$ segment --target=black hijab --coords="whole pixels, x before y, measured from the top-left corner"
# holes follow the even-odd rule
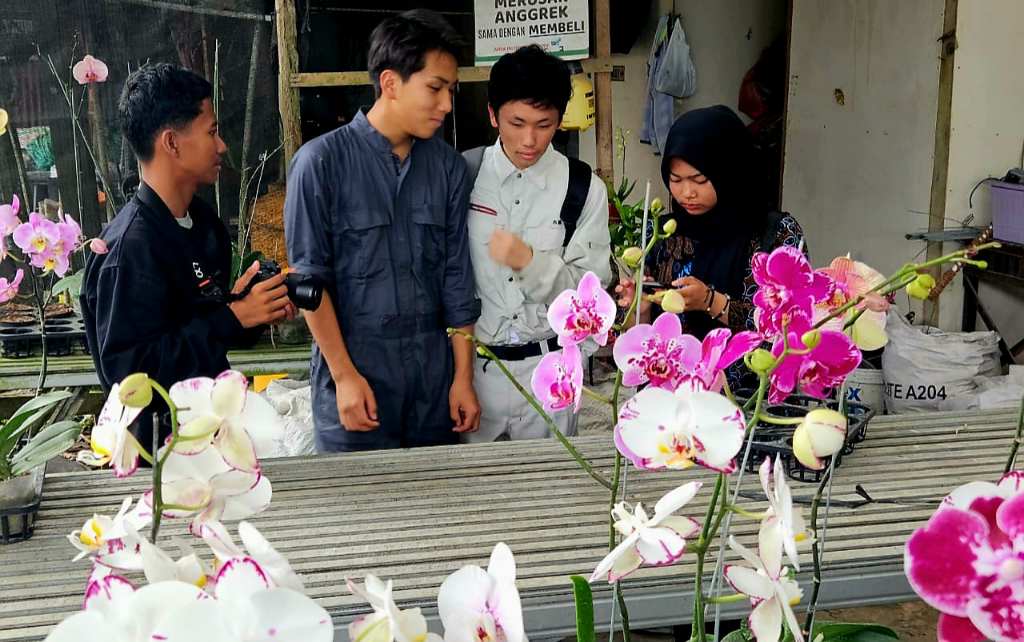
[[[771,206],[767,195],[765,170],[748,131],[738,116],[729,107],[718,105],[689,111],[678,118],[670,129],[662,159],[662,177],[667,188],[669,184],[671,158],[679,158],[690,164],[708,178],[716,191],[718,200],[712,209],[702,215],[689,215],[673,198],[672,215],[677,221],[679,234],[694,241],[694,255],[691,275],[736,300],[743,296],[743,282],[751,257],[752,240],[761,237]],[[691,325],[699,320],[687,318]]]

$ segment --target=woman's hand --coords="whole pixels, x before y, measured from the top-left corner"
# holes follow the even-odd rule
[[[631,306],[635,296],[635,284],[633,279],[625,278],[620,278],[619,283],[615,289],[617,296],[616,302],[619,307],[627,309]],[[642,316],[646,316],[649,312],[652,304],[641,296],[639,307]],[[645,276],[644,281],[653,281],[651,277]]]
[[[687,276],[675,280],[670,284],[676,288],[684,300],[688,311],[703,311],[707,309],[709,288],[703,282],[696,278],[691,276]]]

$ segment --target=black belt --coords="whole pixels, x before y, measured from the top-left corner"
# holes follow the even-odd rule
[[[496,345],[487,347],[497,358],[503,361],[519,361],[544,354],[545,352],[558,351],[561,348],[558,343],[557,337],[552,337],[545,341],[535,342],[527,344],[510,346],[504,346]],[[549,347],[546,351],[541,346],[545,344]]]

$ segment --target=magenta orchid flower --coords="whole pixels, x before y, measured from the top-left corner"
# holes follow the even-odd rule
[[[600,561],[589,579],[590,583],[607,576],[609,583],[613,583],[644,565],[663,566],[672,564],[682,557],[685,551],[686,539],[700,531],[701,524],[692,518],[675,516],[674,513],[687,504],[697,493],[702,486],[701,482],[689,482],[667,493],[656,503],[653,516],[649,518],[641,505],[637,503],[632,514],[621,501],[612,510],[615,529],[624,536],[623,540]]]
[[[464,566],[447,577],[440,587],[437,600],[439,617],[445,629],[444,642],[484,642],[488,640],[498,642],[522,642],[526,640],[520,597],[516,584],[516,565],[512,551],[504,542],[498,542],[492,551],[486,571],[475,565]]]
[[[17,217],[20,209],[20,202],[17,194],[13,195],[11,204],[0,204],[0,237],[5,237],[10,234],[21,224],[21,220]]]
[[[924,601],[940,611],[939,640],[945,642],[988,639],[997,642],[1009,642],[1024,639],[1024,472],[1016,471],[1003,477],[998,484],[972,482],[959,487],[946,497],[926,525],[916,530],[907,541],[904,552],[905,572],[912,587]]]
[[[143,568],[140,546],[144,540],[137,532],[149,523],[150,516],[131,510],[132,498],[125,497],[118,513],[112,518],[105,515],[95,514],[80,527],[67,536],[69,541],[78,552],[74,562],[88,556],[98,565],[108,569],[129,570],[138,570]]]
[[[559,344],[565,346],[577,344],[592,336],[599,345],[605,345],[616,315],[616,306],[612,298],[602,287],[598,276],[592,272],[587,272],[579,282],[577,289],[568,289],[559,294],[548,308],[547,319],[551,328],[557,333]]]
[[[731,330],[724,328],[717,328],[709,332],[702,342],[700,359],[695,367],[694,376],[702,389],[713,392],[718,392],[722,390],[725,380],[724,371],[747,353],[761,345],[763,338],[756,332],[745,331],[732,335]]]
[[[804,310],[809,316],[815,303],[825,300],[832,296],[835,285],[831,278],[823,273],[814,271],[805,255],[795,247],[781,246],[768,254],[761,252],[754,254],[751,261],[752,274],[759,288],[753,299],[756,308],[755,313],[758,328],[765,337],[772,338],[781,333],[786,318],[793,309]]]
[[[72,69],[72,74],[76,81],[83,85],[94,83],[101,83],[106,81],[108,76],[108,67],[104,62],[90,55],[85,55],[83,59],[75,64]]]
[[[550,352],[543,357],[535,369],[531,378],[531,387],[535,396],[539,399],[547,411],[559,411],[572,406],[574,412],[578,412],[582,399],[583,377],[582,357],[579,348],[573,343],[557,352]]]
[[[781,403],[799,386],[802,393],[817,398],[825,398],[835,387],[840,385],[847,375],[859,366],[861,359],[861,352],[847,335],[833,330],[819,330],[820,341],[805,354],[789,353],[770,375],[771,387],[768,397],[770,403]],[[808,349],[801,340],[813,328],[809,316],[802,310],[790,310],[788,347],[798,353]],[[781,355],[785,347],[783,337],[778,337],[773,344],[772,353],[775,357]]]
[[[673,391],[694,371],[701,356],[701,344],[694,336],[683,333],[679,316],[671,313],[663,313],[651,324],[639,324],[632,327],[617,339],[613,347],[613,354],[616,365],[623,373],[622,383],[627,386],[637,386],[649,382],[652,386]]]
[[[49,253],[61,241],[61,234],[57,224],[36,212],[31,212],[27,223],[21,223],[14,229],[12,237],[16,245],[26,253],[32,255]]]
[[[737,467],[734,458],[742,444],[745,431],[745,421],[742,411],[724,396],[683,385],[673,392],[658,388],[646,388],[635,395],[622,408],[614,433],[616,448],[639,468],[654,470],[669,469],[687,469],[695,463],[721,472],[730,473]]]
[[[881,273],[861,262],[855,261],[847,257],[836,257],[827,268],[822,268],[820,272],[832,278],[836,286],[831,297],[815,304],[813,321],[817,322],[831,314],[836,309],[861,296],[865,297],[863,301],[845,314],[829,321],[822,328],[843,332],[845,324],[856,316],[856,320],[849,329],[849,333],[855,344],[862,350],[876,350],[885,346],[888,340],[885,330],[886,312],[889,306],[889,301],[876,292],[870,292],[872,288],[884,282],[885,278]]]
[[[0,277],[0,303],[4,303],[11,300],[17,296],[19,288],[24,276],[24,269],[18,269],[13,279],[9,280],[4,277]]]

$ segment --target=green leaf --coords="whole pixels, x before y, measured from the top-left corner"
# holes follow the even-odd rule
[[[52,391],[38,396],[28,401],[15,411],[10,418],[0,429],[0,456],[5,458],[15,447],[20,436],[24,431],[33,427],[59,402],[72,396],[70,391]]]
[[[44,463],[49,459],[59,455],[72,446],[77,439],[82,429],[81,423],[76,421],[68,420],[52,424],[39,433],[11,459],[12,473],[16,476],[26,472]]]
[[[822,635],[825,642],[887,642],[900,639],[898,634],[890,628],[876,624],[856,623],[823,623],[815,624],[811,640],[816,639],[818,635]]]
[[[84,270],[83,270],[64,277],[55,283],[51,289],[51,295],[55,296],[67,290],[72,296],[76,297],[80,296],[82,288],[84,276]]]
[[[594,609],[592,592],[589,584],[583,576],[574,575],[570,577],[573,584],[573,591],[575,604],[577,635],[577,642],[594,642],[595,637]]]
[[[722,638],[721,642],[749,642],[754,639],[748,636],[746,632],[747,631],[741,630],[734,631],[728,634],[723,638]]]

